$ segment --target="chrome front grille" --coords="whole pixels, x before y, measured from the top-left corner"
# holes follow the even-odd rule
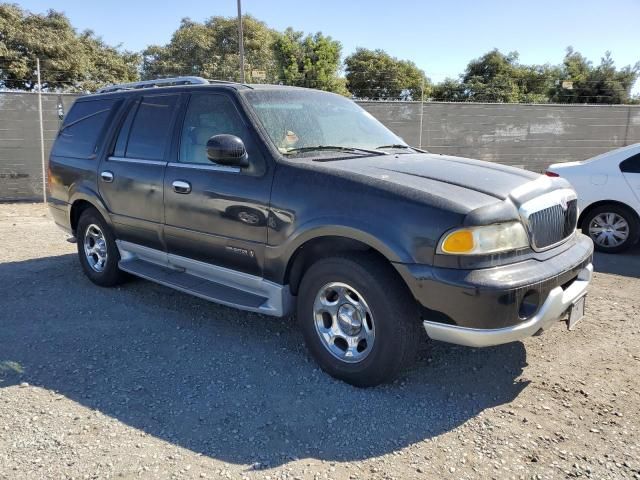
[[[544,250],[560,243],[572,235],[576,228],[578,215],[577,201],[575,193],[571,190],[563,189],[546,194],[524,204],[521,208],[521,215],[527,227],[532,248],[536,250]]]

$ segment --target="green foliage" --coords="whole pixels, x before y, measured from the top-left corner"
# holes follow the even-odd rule
[[[210,18],[203,23],[195,22],[187,18],[183,19],[167,45],[163,46],[151,45],[143,53],[143,75],[144,79],[182,75],[195,75],[213,79],[239,81],[239,64],[238,25],[237,18],[228,18],[216,16]],[[250,15],[245,15],[243,19],[245,62],[245,82],[262,81],[273,82],[278,78],[273,47],[277,32]]]
[[[463,101],[513,103],[640,103],[640,95],[631,96],[631,89],[640,75],[640,63],[618,69],[608,51],[597,66],[569,46],[562,65],[524,65],[519,63],[517,51],[505,54],[495,49],[470,62],[458,79],[448,78],[435,86],[413,62],[393,57],[382,50],[358,49],[344,60],[345,77],[340,76],[342,43],[320,33],[308,35],[290,28],[280,33],[247,14],[243,18],[245,57],[245,81],[259,83],[276,83],[321,89],[364,99],[385,100],[410,100]],[[137,81],[140,71],[145,79],[182,75],[193,75],[222,80],[239,81],[238,19],[215,16],[201,23],[184,18],[167,45],[151,45],[140,54],[107,45],[91,31],[77,32],[63,13],[51,10],[44,14],[33,14],[14,4],[0,3],[0,89],[34,90],[36,86],[36,57],[41,59],[43,89],[51,91],[91,91],[107,84]]]
[[[342,44],[321,33],[307,36],[290,28],[281,33],[267,27],[264,23],[248,15],[243,17],[245,61],[245,81],[260,83],[279,83],[320,89],[346,94],[344,83],[338,76]],[[182,75],[196,75],[211,79],[239,81],[239,55],[237,18],[213,17],[201,24],[188,19],[183,19],[179,28],[174,33],[170,42],[164,46],[150,46],[144,51],[143,78]]]
[[[505,55],[497,50],[492,50],[481,57],[470,62],[458,81],[451,79],[446,80],[434,88],[432,98],[439,101],[464,101],[505,103],[538,102],[547,102],[548,94],[553,85],[553,79],[557,78],[553,68],[547,65],[539,66],[519,65],[517,52],[511,52]]]
[[[518,55],[516,51],[505,55],[497,50],[492,50],[478,59],[471,61],[459,81],[448,79],[434,87],[431,99],[439,101],[461,101],[515,103],[606,103],[617,104],[638,101],[637,97],[631,97],[630,91],[640,72],[640,63],[617,70],[609,52],[603,57],[599,66],[595,67],[582,55],[568,48],[563,64],[559,66],[541,65],[522,65],[518,63]]]
[[[421,100],[423,85],[425,90],[424,94],[425,98],[429,97],[431,85],[429,80],[422,71],[411,61],[401,60],[391,56],[382,50],[371,50],[359,48],[354,53],[345,59],[347,87],[356,98],[379,100],[401,99],[406,100]]]
[[[35,74],[36,58],[40,57],[43,89],[51,91],[59,90],[74,91],[90,91],[106,84],[134,81],[138,78],[137,67],[139,63],[139,55],[107,45],[90,30],[78,34],[64,14],[51,10],[44,15],[33,14],[13,4],[0,4],[0,86],[9,89],[32,90],[36,88],[36,78]]]
[[[627,66],[617,71],[610,53],[606,52],[599,65],[595,67],[583,56],[569,47],[563,62],[562,70],[558,76],[558,83],[550,94],[551,101],[561,103],[599,103],[610,104],[631,103],[638,100],[631,96],[631,89],[640,73],[640,61],[633,66]],[[572,81],[572,89],[567,89],[562,86],[563,81]]]
[[[443,82],[433,85],[431,92],[431,99],[436,101],[451,102],[467,101],[467,98],[464,86],[460,81],[452,78],[446,78]]]
[[[274,45],[274,52],[278,69],[278,76],[281,82],[285,84],[318,89],[348,95],[344,80],[338,76],[341,60],[341,43],[319,32],[314,35],[304,36],[303,32],[296,31],[289,27],[284,32],[278,35]]]

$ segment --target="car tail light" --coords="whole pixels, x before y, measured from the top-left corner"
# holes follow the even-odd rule
[[[555,173],[556,172],[548,171],[549,170],[545,171],[545,175],[549,177],[559,177],[559,174]]]

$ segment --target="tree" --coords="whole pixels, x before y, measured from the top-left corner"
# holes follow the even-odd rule
[[[495,49],[470,62],[461,78],[466,94],[466,100],[480,102],[496,102],[507,103],[520,101],[520,86],[517,71],[518,52],[512,52],[506,55]]]
[[[591,62],[579,53],[574,51],[572,47],[568,47],[558,79],[557,84],[551,94],[552,101],[559,103],[596,103],[612,104],[629,103],[636,100],[631,95],[631,90],[640,73],[640,61],[633,66],[627,66],[617,71],[610,52],[606,52],[599,65],[595,68]]]
[[[344,79],[338,76],[341,62],[341,43],[319,32],[313,35],[304,36],[303,32],[296,31],[288,27],[284,32],[278,35],[274,45],[274,50],[278,71],[278,79],[285,84],[318,89],[348,95]]]
[[[560,67],[546,64],[544,65],[518,65],[514,73],[517,79],[519,88],[519,94],[518,101],[522,103],[548,103],[552,91],[560,75]]]
[[[239,66],[238,23],[236,17],[228,18],[216,16],[210,18],[203,23],[195,22],[188,18],[184,18],[166,46],[151,45],[143,53],[143,78],[151,78],[182,75],[196,75],[211,79],[240,81]],[[250,82],[264,81],[273,82],[278,78],[273,47],[277,32],[250,15],[245,15],[243,21],[245,60],[245,81]]]
[[[549,95],[557,80],[560,68],[547,65],[522,65],[518,63],[518,52],[511,52],[506,55],[495,49],[470,62],[458,81],[449,78],[434,87],[432,99],[442,101],[465,101],[511,103],[543,103],[548,102]]]
[[[359,48],[354,53],[345,59],[347,87],[356,98],[379,100],[421,100],[423,85],[425,90],[424,94],[425,98],[429,96],[431,85],[429,80],[422,71],[411,61],[401,60],[391,56],[382,50],[371,50]]]
[[[33,14],[13,4],[0,4],[0,87],[7,89],[32,90],[36,88],[35,66],[36,58],[40,58],[43,89],[51,91],[61,90],[72,91],[90,91],[106,84],[135,81],[138,77],[137,69],[139,62],[139,55],[106,44],[90,30],[78,34],[64,14],[50,9],[45,15]]]
[[[442,82],[432,86],[430,98],[435,101],[452,102],[458,102],[467,100],[465,89],[463,84],[458,80],[451,78],[447,78]]]

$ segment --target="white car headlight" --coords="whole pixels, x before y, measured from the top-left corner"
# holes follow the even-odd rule
[[[460,228],[448,233],[441,238],[438,248],[438,253],[457,255],[478,255],[495,253],[526,248],[529,246],[529,241],[528,236],[521,222],[516,221],[512,222],[483,226]]]

